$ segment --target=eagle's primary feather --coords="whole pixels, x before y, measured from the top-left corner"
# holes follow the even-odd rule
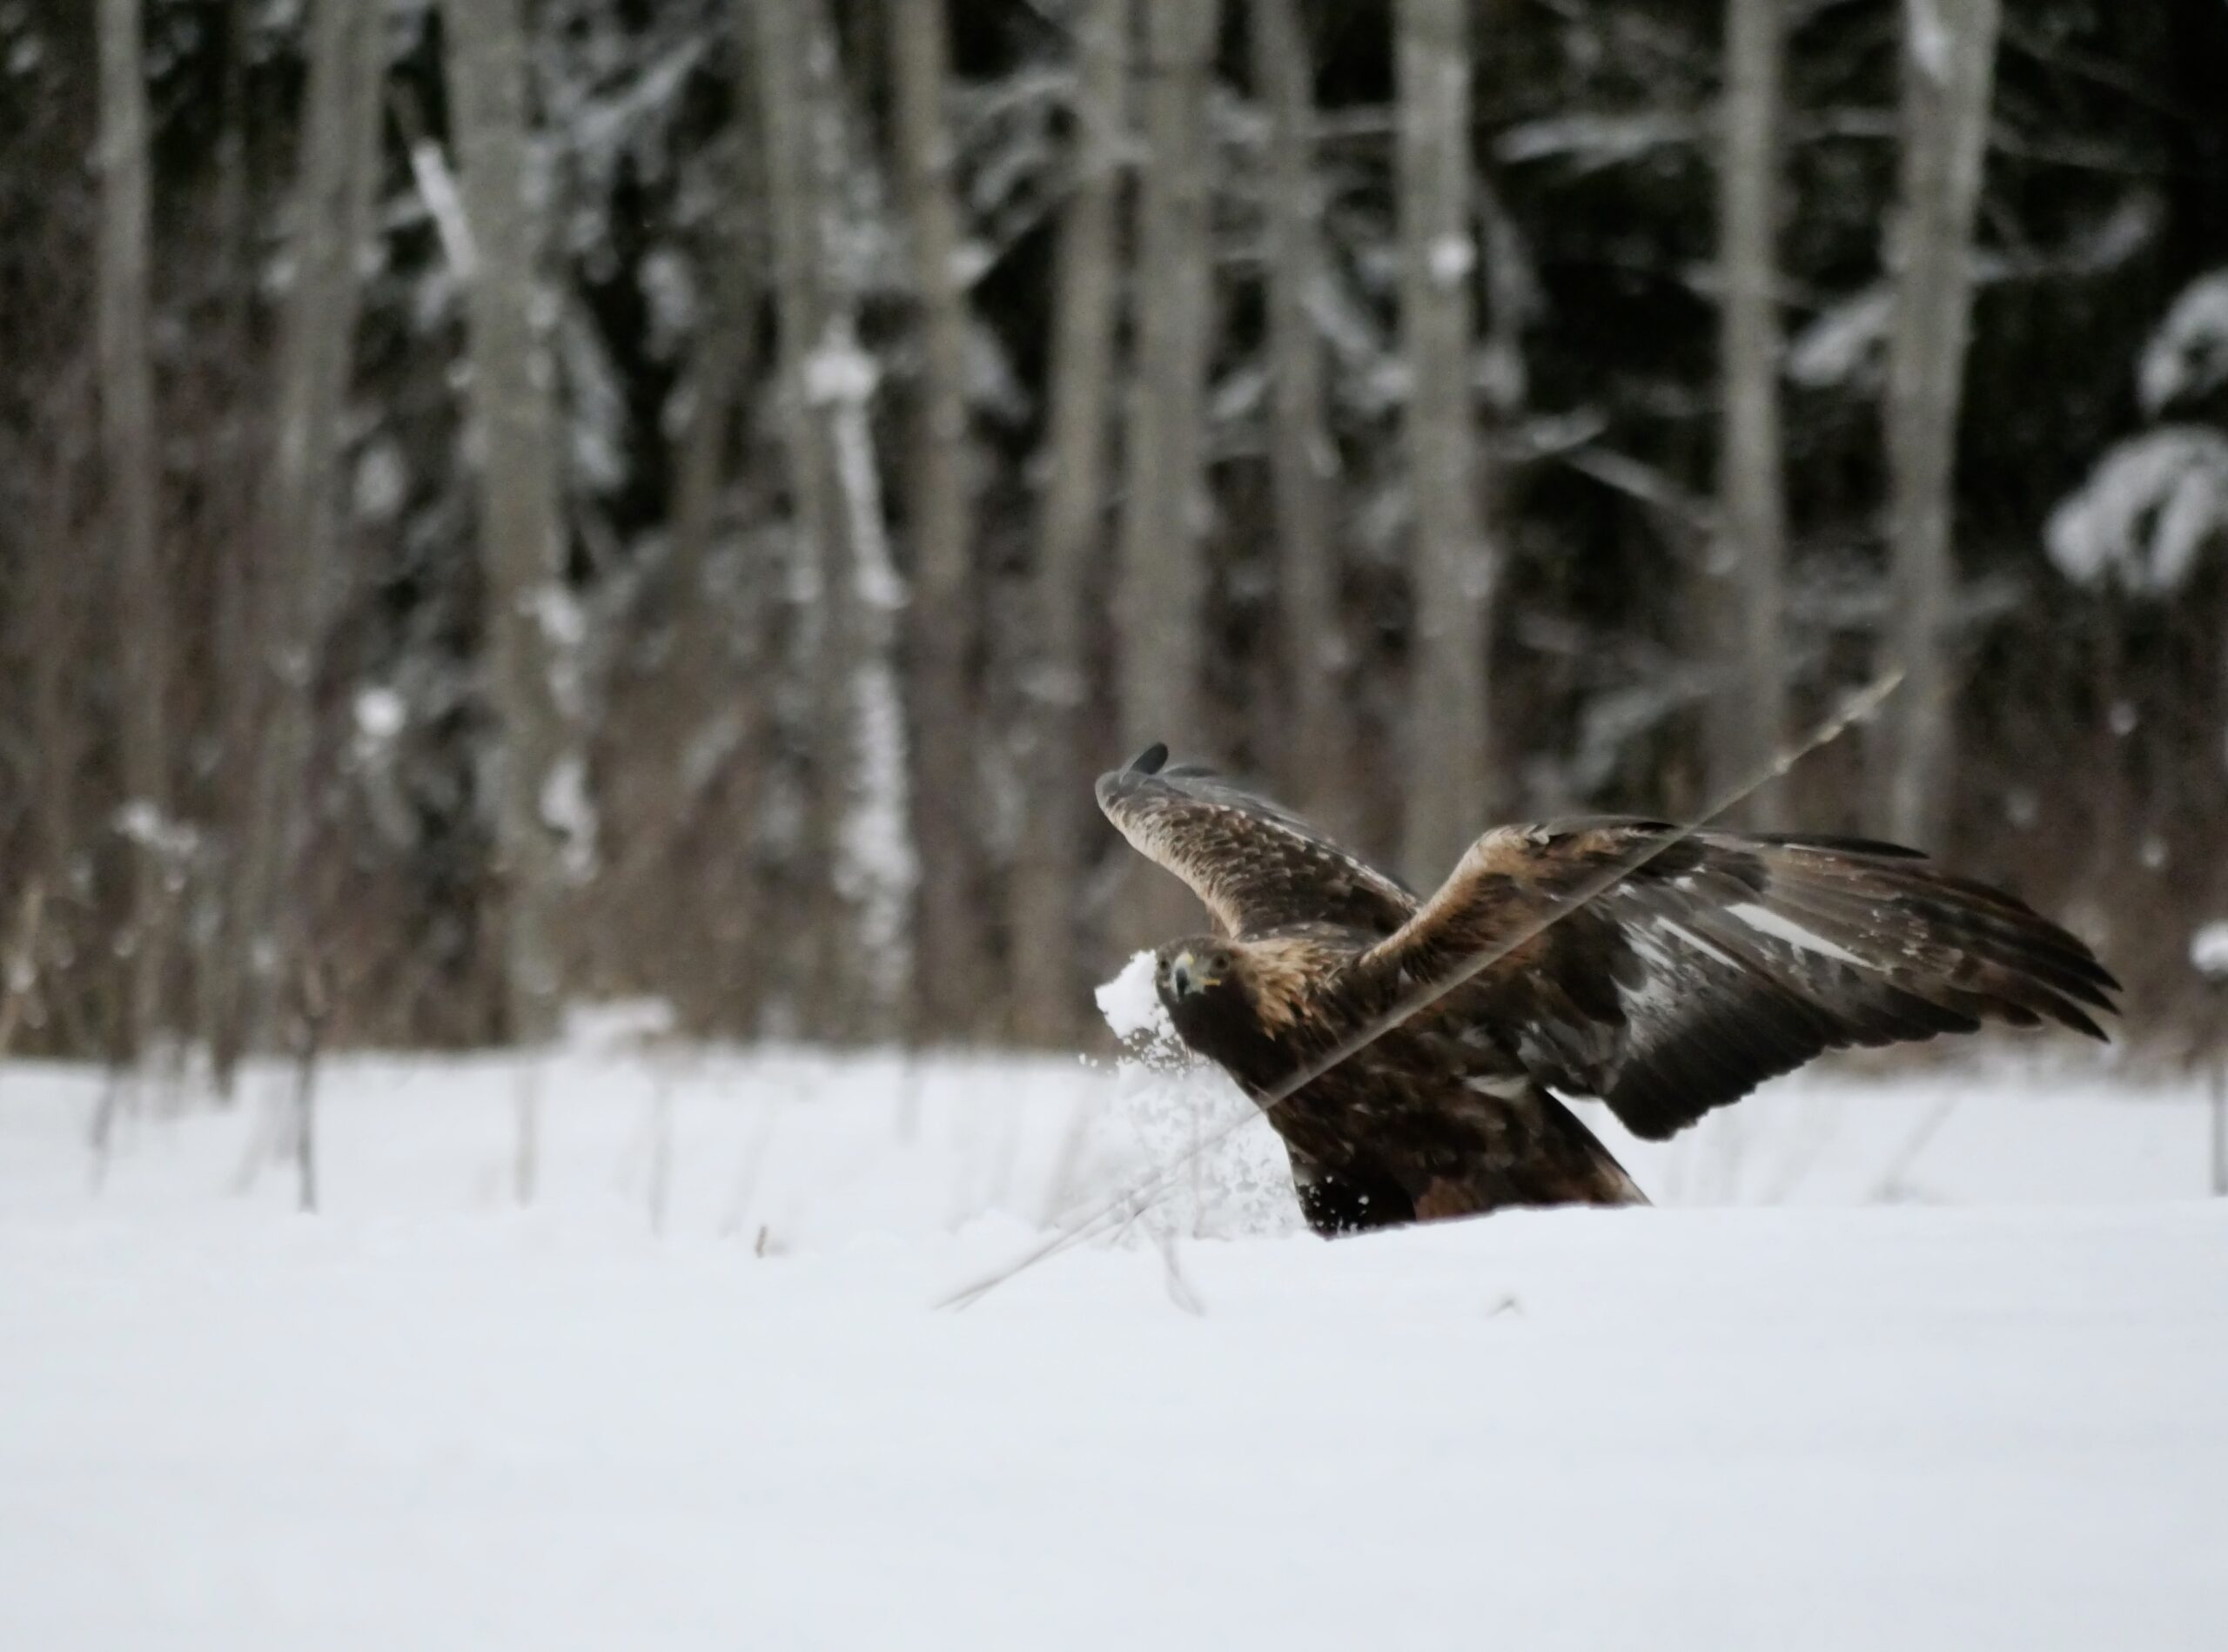
[[[1199,894],[1219,932],[1162,948],[1157,985],[1184,1042],[1225,1067],[1258,1100],[1411,993],[1498,953],[1478,974],[1299,1090],[1268,1114],[1289,1149],[1304,1209],[1325,1233],[1541,1202],[1637,1203],[1638,1188],[1552,1091],[1599,1097],[1635,1135],[1661,1139],[1829,1049],[1922,1039],[1992,1022],[2028,1028],[2050,1021],[2095,1038],[2117,984],[2084,944],[2006,893],[1941,872],[1914,850],[1856,838],[1691,832],[1644,819],[1594,818],[1487,831],[1426,900],[1290,812],[1156,748],[1097,782],[1099,805],[1131,844]]]

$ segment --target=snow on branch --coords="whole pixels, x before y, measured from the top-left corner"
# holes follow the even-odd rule
[[[2205,924],[2193,934],[2190,946],[2190,963],[2199,973],[2215,980],[2228,980],[2228,922],[2216,921]]]
[[[2153,417],[2178,401],[2228,385],[2228,267],[2199,277],[2177,298],[2161,325],[2145,346],[2138,364],[2138,387],[2143,407]]]
[[[2178,589],[2189,577],[2203,547],[2228,531],[2228,439],[2217,431],[2195,426],[2167,426],[2126,440],[2105,453],[2084,486],[2057,507],[2044,530],[2050,559],[2069,579],[2085,586],[2113,579],[2131,592],[2161,596]]]

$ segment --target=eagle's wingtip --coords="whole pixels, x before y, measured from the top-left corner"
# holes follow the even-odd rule
[[[1102,810],[1111,814],[1117,803],[1128,791],[1132,782],[1157,775],[1166,763],[1168,751],[1164,743],[1156,742],[1140,753],[1127,765],[1100,776],[1094,785],[1094,795]]]

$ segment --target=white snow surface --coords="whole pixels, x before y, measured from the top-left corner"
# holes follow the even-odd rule
[[[1175,1195],[1122,1236],[1049,1259],[961,1312],[937,1304],[1037,1246],[1061,1213],[1095,1209],[1247,1104],[1151,1041],[1119,1063],[701,1051],[638,1007],[575,1019],[580,1034],[537,1069],[507,1058],[351,1058],[326,1064],[318,1118],[322,1211],[301,1216],[272,1109],[286,1075],[258,1071],[230,1111],[156,1093],[128,1098],[97,1187],[88,1137],[100,1075],[17,1061],[0,1076],[0,1646],[272,1648],[1250,1647],[1773,1648],[2214,1647],[2228,1604],[2228,1201],[2207,1203],[2202,1092],[2132,1087],[2104,1066],[2015,1065],[1799,1078],[1661,1147],[1607,1132],[1660,1209],[1526,1212],[1325,1245],[1295,1228],[1275,1139],[1256,1120],[1173,1178]],[[534,1203],[514,1202],[517,1101],[529,1071],[540,1092]]]

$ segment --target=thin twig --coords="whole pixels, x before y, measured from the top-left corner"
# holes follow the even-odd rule
[[[1423,984],[1258,1099],[1257,1109],[1264,1116],[1339,1064],[1528,943],[1551,926],[1589,904],[1628,876],[1681,843],[1870,715],[1903,682],[1903,669],[1896,665],[1849,699],[1839,711],[1698,816],[1604,867],[1547,911],[1437,980]],[[939,1306],[964,1308],[1020,1273],[1082,1242],[1111,1219],[1125,1220],[1141,1201],[1158,1198],[1192,1158],[1218,1144],[1251,1119],[1247,1113],[1194,1143],[1190,1149],[997,1273],[946,1298]]]
[[[37,946],[43,918],[44,895],[43,883],[35,876],[24,890],[13,941],[0,974],[0,1061],[4,1061],[37,979]]]
[[[305,1213],[314,1213],[318,1207],[318,1188],[314,1101],[317,1071],[331,1006],[322,963],[313,957],[304,960],[299,976],[298,1041],[293,1115],[293,1148],[298,1173],[299,1208]]]

